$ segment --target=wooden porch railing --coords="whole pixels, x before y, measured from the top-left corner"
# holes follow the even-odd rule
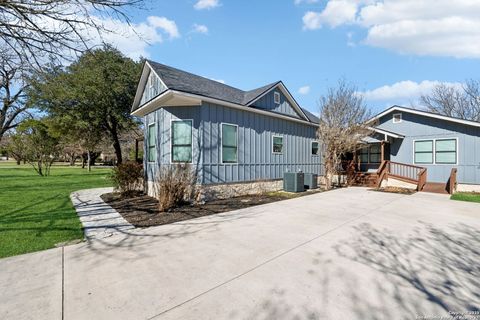
[[[457,183],[457,168],[452,168],[451,171],[449,179],[447,185],[447,190],[449,194],[453,194],[455,191]]]
[[[377,179],[377,187],[380,187],[383,180],[391,177],[411,183],[417,184],[417,190],[421,191],[426,183],[427,169],[425,168],[412,165],[384,160],[377,171],[378,178]]]

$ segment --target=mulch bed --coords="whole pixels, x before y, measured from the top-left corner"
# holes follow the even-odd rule
[[[409,188],[393,187],[385,187],[381,188],[371,189],[374,191],[384,192],[391,193],[395,193],[409,195],[416,193],[416,190],[408,189]]]
[[[158,209],[158,201],[154,198],[139,192],[129,195],[127,198],[119,193],[110,193],[100,196],[104,201],[119,212],[127,221],[136,227],[146,227],[162,225],[196,218],[210,215],[264,204],[303,196],[321,192],[318,188],[318,190],[300,193],[275,192],[264,194],[235,197],[227,199],[212,200],[203,204],[186,204],[166,212],[160,212]]]

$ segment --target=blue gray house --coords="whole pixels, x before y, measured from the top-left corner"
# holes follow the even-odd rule
[[[148,192],[154,193],[153,182],[159,169],[177,163],[191,163],[197,173],[197,182],[205,188],[229,195],[281,188],[283,173],[300,171],[322,175],[323,169],[320,144],[316,137],[318,118],[300,107],[283,83],[279,81],[250,91],[245,91],[199,76],[151,61],[146,61],[142,72],[131,114],[143,118],[145,129],[145,150],[144,163]],[[480,191],[480,123],[398,106],[393,106],[369,120],[371,134],[350,158],[355,165],[355,180],[361,184],[380,185],[385,181],[391,184],[398,181],[413,184],[420,190],[434,186],[441,191],[448,189],[454,176],[460,191]]]
[[[252,185],[270,189],[280,189],[283,173],[298,171],[321,174],[322,169],[319,143],[316,139],[317,118],[307,111],[301,108],[281,81],[248,91],[241,90],[222,83],[151,61],[146,61],[142,72],[132,110],[132,114],[143,119],[145,128],[145,154],[144,159],[149,193],[153,193],[153,182],[158,169],[176,163],[191,163],[198,173],[198,183],[205,186],[226,185],[239,189],[252,189]]]
[[[358,151],[357,160],[361,171],[377,171],[383,159],[396,163],[390,168],[394,175],[415,179],[421,168],[425,168],[427,184],[447,185],[453,169],[457,169],[456,180],[458,184],[457,191],[480,191],[480,123],[399,106],[394,106],[377,115],[370,120],[372,127],[372,135],[366,139],[366,146]]]

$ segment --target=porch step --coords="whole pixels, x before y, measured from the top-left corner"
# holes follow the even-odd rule
[[[357,172],[354,177],[352,185],[357,186],[375,187],[377,181],[378,175],[375,173]]]
[[[427,182],[422,190],[422,192],[438,193],[443,194],[448,194],[447,187],[448,186],[444,183],[441,183]]]

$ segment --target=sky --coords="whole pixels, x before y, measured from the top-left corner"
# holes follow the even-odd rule
[[[125,22],[108,19],[104,22],[119,33],[104,35],[104,40],[111,43],[127,55],[135,59],[141,56],[245,90],[253,89],[281,79],[301,106],[318,114],[318,100],[330,87],[334,87],[342,78],[355,85],[364,95],[367,106],[376,113],[394,104],[409,106],[417,104],[420,94],[426,94],[439,82],[458,87],[466,79],[480,79],[480,1],[475,0],[244,0],[147,0],[143,9],[128,9],[132,26],[126,26]]]

